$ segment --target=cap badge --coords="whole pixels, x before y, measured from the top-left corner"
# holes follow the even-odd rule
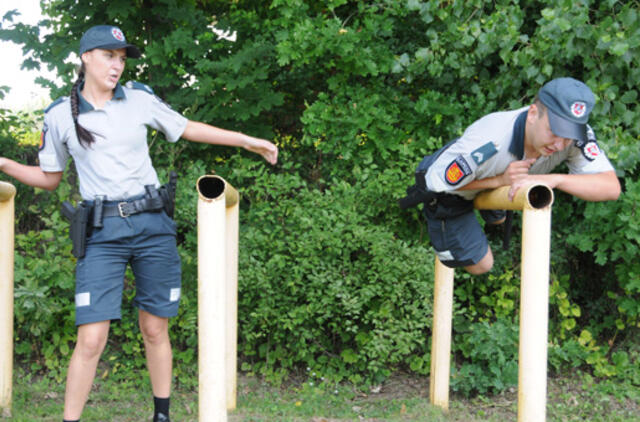
[[[579,118],[583,116],[585,114],[586,110],[586,104],[583,102],[574,102],[571,106],[571,112],[575,117]]]
[[[123,32],[119,29],[114,27],[111,31],[113,37],[119,41],[124,42],[125,38]]]

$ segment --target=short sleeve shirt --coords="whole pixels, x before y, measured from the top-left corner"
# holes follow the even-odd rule
[[[427,187],[433,192],[450,192],[471,200],[482,190],[457,190],[470,182],[503,174],[511,162],[524,159],[524,130],[528,107],[516,110],[492,113],[481,118],[468,127],[460,138],[449,146],[437,151],[438,155],[429,168],[425,176]],[[529,174],[546,174],[565,161],[571,174],[587,174],[615,170],[604,153],[593,140],[580,148],[574,144],[549,156],[539,157],[530,169]],[[595,138],[592,129],[588,128],[594,140]]]
[[[119,200],[139,195],[145,192],[144,185],[159,186],[159,181],[150,159],[147,141],[147,132],[149,127],[164,133],[169,142],[177,142],[187,125],[187,119],[173,110],[156,96],[146,85],[131,82],[124,86],[118,84],[115,89],[113,98],[100,109],[96,109],[79,94],[79,124],[93,134],[95,142],[86,147],[79,144],[71,111],[71,102],[69,98],[64,97],[53,103],[45,112],[42,141],[39,153],[39,161],[41,169],[46,172],[57,172],[64,171],[69,156],[73,157],[79,178],[80,193],[83,199],[88,200],[94,199],[98,195],[106,195],[107,200]]]

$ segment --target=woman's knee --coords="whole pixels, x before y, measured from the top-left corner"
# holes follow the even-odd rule
[[[76,345],[76,349],[86,358],[93,358],[102,354],[107,341],[109,321],[98,323],[81,325],[78,330],[78,339]]]
[[[145,342],[156,343],[162,342],[168,339],[168,319],[151,315],[151,314],[141,311],[139,321],[140,329]]]

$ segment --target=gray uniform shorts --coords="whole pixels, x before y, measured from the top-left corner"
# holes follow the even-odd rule
[[[437,219],[428,217],[425,212],[425,218],[427,222],[430,239],[436,254],[442,263],[450,268],[463,267],[476,264],[486,255],[489,245],[485,234],[473,211],[471,211],[455,217],[444,219]],[[486,218],[490,222],[496,218]]]
[[[84,257],[78,260],[76,267],[76,325],[108,320],[116,320],[121,318],[121,310],[122,296],[126,266],[130,263],[135,279],[136,294],[133,305],[156,316],[169,317],[177,315],[181,288],[181,265],[176,243],[176,223],[162,211],[140,213],[124,218],[117,216],[103,218],[103,229],[94,229],[87,241],[86,253]]]

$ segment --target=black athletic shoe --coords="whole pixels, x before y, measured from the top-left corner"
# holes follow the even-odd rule
[[[162,413],[159,413],[154,416],[153,422],[170,422],[170,421],[169,417]]]

